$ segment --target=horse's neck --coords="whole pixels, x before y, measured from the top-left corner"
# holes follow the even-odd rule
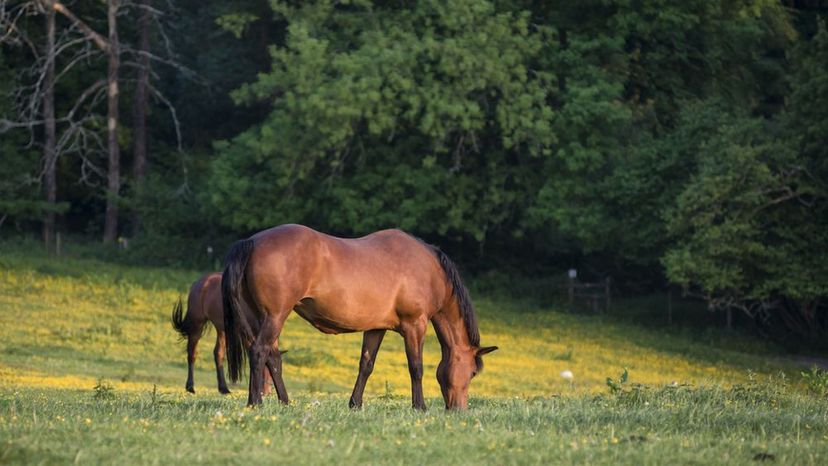
[[[454,347],[466,348],[470,347],[468,332],[456,301],[452,299],[449,305],[433,316],[432,321],[444,354],[448,352]]]

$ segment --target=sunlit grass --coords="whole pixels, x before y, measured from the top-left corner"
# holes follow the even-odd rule
[[[54,259],[38,253],[30,259],[12,250],[0,257],[0,324],[3,328],[3,356],[0,360],[0,386],[53,388],[90,387],[100,378],[110,380],[119,390],[144,390],[155,385],[162,391],[179,391],[185,377],[184,346],[169,326],[171,305],[184,295],[199,272],[127,267],[85,259]],[[570,395],[605,391],[605,379],[628,367],[632,382],[656,386],[673,383],[728,386],[744,382],[749,371],[771,374],[779,370],[760,355],[742,354],[690,342],[680,337],[626,325],[602,323],[598,317],[579,316],[508,301],[492,301],[476,295],[483,345],[498,345],[500,350],[487,356],[485,372],[473,381],[471,395],[496,397]],[[348,393],[356,376],[361,334],[323,335],[294,314],[287,320],[280,345],[287,350],[285,372],[287,386],[290,392],[315,392]],[[402,339],[391,333],[383,343],[374,373],[366,390],[367,395],[410,393]],[[195,386],[202,391],[215,389],[212,355],[215,332],[208,332],[202,339]],[[440,397],[439,388],[433,376],[440,354],[434,331],[430,329],[425,348],[426,397]],[[573,372],[572,382],[559,376],[564,369]]]

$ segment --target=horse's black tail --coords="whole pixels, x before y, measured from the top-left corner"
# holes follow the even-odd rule
[[[201,335],[205,329],[203,325],[198,325],[192,318],[189,307],[186,314],[183,311],[182,300],[179,298],[178,302],[174,305],[171,317],[172,326],[182,339],[188,338],[195,334]]]
[[[228,252],[225,261],[225,266],[222,277],[222,293],[226,338],[226,347],[228,371],[231,381],[236,382],[241,378],[243,371],[243,365],[246,359],[246,354],[243,340],[251,341],[252,337],[249,332],[241,314],[242,292],[247,264],[253,249],[254,241],[247,239],[235,243]]]

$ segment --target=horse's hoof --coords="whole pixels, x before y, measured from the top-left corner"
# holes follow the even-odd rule
[[[186,389],[189,392],[193,394],[195,394],[195,391],[193,386],[187,386]]]

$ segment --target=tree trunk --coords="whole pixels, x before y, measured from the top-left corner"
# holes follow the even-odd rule
[[[118,35],[117,30],[117,14],[119,6],[119,0],[108,0],[108,20],[109,34],[107,51],[109,60],[107,81],[108,115],[107,121],[108,135],[108,178],[106,198],[106,207],[103,243],[113,243],[117,235],[118,225],[118,199],[120,188],[120,153],[118,143],[118,109],[119,99],[118,76],[120,64]]]
[[[42,102],[42,107],[44,123],[44,138],[43,161],[44,166],[43,185],[43,190],[47,208],[43,216],[43,239],[46,247],[51,250],[54,242],[55,224],[55,212],[52,208],[56,202],[57,187],[56,174],[56,128],[54,102],[55,56],[55,12],[47,3],[45,8],[46,30],[46,69]]]
[[[149,8],[150,0],[139,0],[138,4],[142,9],[138,24],[139,38],[139,51],[144,52],[139,58],[139,69],[134,101],[133,128],[134,151],[133,167],[134,187],[133,192],[138,192],[143,184],[146,175],[147,165],[147,134],[146,117],[148,102],[148,95],[150,64],[149,54],[150,48],[149,31],[151,15]],[[140,231],[140,217],[137,211],[133,209],[132,222],[132,235],[135,236]]]

